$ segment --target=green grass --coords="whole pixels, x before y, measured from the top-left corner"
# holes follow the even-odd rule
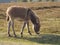
[[[16,37],[8,37],[6,33],[2,33],[1,31],[0,36],[0,44],[3,45],[21,45],[19,44],[24,45],[60,45],[60,35],[52,34],[41,34],[40,36],[34,35],[31,36],[25,33],[24,35],[25,36],[21,38],[19,34],[18,33],[20,32],[16,33],[19,35]],[[2,34],[2,35],[1,36],[1,34]]]
[[[15,37],[13,37],[13,33],[11,29],[11,35],[12,35],[12,37],[9,37],[7,36],[7,23],[5,19],[0,19],[0,45],[60,45],[60,33],[59,30],[60,28],[59,27],[60,26],[58,20],[55,21],[54,20],[50,22],[50,21],[48,22],[47,21],[43,21],[41,22],[41,30],[40,30],[40,35],[39,36],[35,34],[34,30],[31,27],[32,27],[32,24],[30,24],[30,29],[33,35],[31,36],[28,34],[27,29],[25,27],[24,34],[23,34],[23,38],[21,38],[21,34],[20,33],[21,32],[22,24],[24,23],[21,21],[20,23],[19,21],[15,20],[15,31],[16,31],[17,37],[15,38]],[[57,28],[56,25],[57,25]],[[54,23],[54,22],[56,22]],[[16,23],[18,23],[16,24]],[[56,24],[56,23],[58,23]],[[59,19],[59,18],[58,18]],[[5,22],[5,23],[4,22]],[[51,25],[50,25],[51,24]],[[57,24],[58,24],[58,25]]]

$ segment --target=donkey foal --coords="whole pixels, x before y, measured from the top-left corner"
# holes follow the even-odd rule
[[[40,28],[40,23],[39,19],[35,14],[30,8],[28,8],[17,6],[11,6],[10,8],[9,6],[6,12],[6,16],[8,23],[8,36],[12,36],[10,34],[10,26],[12,26],[12,28],[15,38],[16,36],[14,29],[14,19],[18,18],[23,20],[24,22],[22,29],[21,36],[22,38],[23,36],[23,31],[27,23],[28,32],[31,36],[32,35],[29,28],[29,20],[31,20],[32,24],[33,22],[35,32],[37,33],[35,34],[40,34],[38,33]]]

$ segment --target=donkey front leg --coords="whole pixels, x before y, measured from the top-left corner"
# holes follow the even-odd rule
[[[8,21],[8,29],[7,27],[8,32],[8,36],[12,36],[10,35],[10,31],[11,21]]]
[[[31,36],[32,35],[29,28],[29,22],[27,20],[27,24],[28,32]]]
[[[13,33],[14,33],[14,37],[16,37],[16,35],[14,29],[14,21],[15,20],[11,21]]]
[[[21,33],[21,37],[23,37],[23,32],[26,25],[26,20],[23,25]]]

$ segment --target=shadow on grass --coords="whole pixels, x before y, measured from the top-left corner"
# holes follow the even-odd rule
[[[22,39],[34,42],[38,43],[47,44],[60,44],[60,36],[56,35],[47,34],[43,34],[39,36],[27,37],[20,38],[22,37],[19,38]]]

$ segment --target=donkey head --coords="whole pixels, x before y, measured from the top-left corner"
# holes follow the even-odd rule
[[[37,19],[35,24],[34,25],[34,29],[37,35],[38,34],[39,34],[40,27],[40,23],[39,19]]]
[[[40,21],[38,17],[36,15],[31,9],[27,10],[30,12],[28,13],[30,17],[31,21],[34,25],[34,31],[37,33],[35,34],[40,34],[38,33],[40,29]]]

